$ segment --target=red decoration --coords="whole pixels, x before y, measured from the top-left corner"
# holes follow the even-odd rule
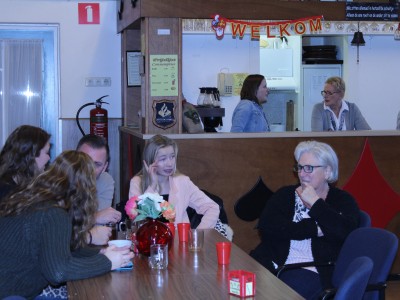
[[[173,236],[168,226],[161,222],[155,219],[151,219],[149,218],[147,222],[142,225],[136,232],[136,245],[138,252],[149,257],[150,253],[150,246],[154,244],[161,244],[166,245],[167,243],[170,250],[173,240]]]
[[[373,227],[385,228],[390,221],[400,210],[400,197],[389,185],[381,174],[374,161],[370,146],[367,139],[364,146],[363,152],[354,172],[347,182],[343,187],[343,189],[351,193],[356,199],[360,209],[365,210],[370,215]]]
[[[269,29],[273,26],[277,26],[279,29],[279,36],[290,36],[289,27],[293,24],[293,30],[297,35],[301,35],[305,33],[307,25],[308,25],[311,33],[321,31],[322,29],[322,25],[321,20],[323,19],[323,15],[304,18],[294,20],[271,22],[254,22],[238,20],[233,20],[222,17],[217,13],[213,18],[211,25],[212,29],[215,31],[217,39],[222,39],[224,35],[225,30],[227,23],[231,23],[231,28],[232,36],[243,38],[247,27],[250,27],[251,37],[253,39],[260,39],[260,29],[265,27],[267,37],[272,38],[277,36],[270,34],[271,30]]]

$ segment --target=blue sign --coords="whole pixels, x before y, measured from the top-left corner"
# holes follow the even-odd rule
[[[395,4],[387,3],[363,3],[357,2],[359,3],[348,2],[346,5],[346,20],[360,20],[392,21],[398,21],[399,13],[399,9],[398,4],[394,3]]]

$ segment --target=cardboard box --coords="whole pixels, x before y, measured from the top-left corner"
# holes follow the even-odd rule
[[[254,273],[249,272],[242,270],[233,270],[228,272],[228,285],[229,293],[236,296],[243,297],[251,297],[255,295],[256,287],[256,277]]]

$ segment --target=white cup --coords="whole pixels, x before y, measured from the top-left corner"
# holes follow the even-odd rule
[[[168,245],[155,244],[150,246],[150,250],[149,265],[152,269],[166,269],[168,266]]]
[[[119,248],[124,247],[131,247],[132,243],[132,241],[130,240],[112,240],[108,241],[108,243],[109,246],[113,245]]]

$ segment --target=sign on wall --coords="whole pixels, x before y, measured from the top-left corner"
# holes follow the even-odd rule
[[[300,35],[305,34],[308,28],[311,33],[322,31],[322,23],[323,15],[292,20],[271,22],[258,22],[228,19],[216,14],[211,23],[212,30],[215,32],[217,39],[223,39],[228,22],[230,24],[231,28],[232,37],[238,37],[242,39],[248,27],[250,30],[251,39],[260,39],[260,32],[264,30],[268,38],[277,37],[277,35],[271,32],[273,27],[278,27],[278,36],[291,36],[290,31],[294,31],[296,35]]]
[[[81,24],[100,24],[100,7],[99,3],[78,3],[78,23]]]
[[[398,4],[380,3],[356,3],[348,2],[346,5],[346,20],[376,20],[397,21],[398,19]]]
[[[157,96],[178,96],[178,55],[150,55],[150,85],[151,87],[150,92],[152,97]]]

